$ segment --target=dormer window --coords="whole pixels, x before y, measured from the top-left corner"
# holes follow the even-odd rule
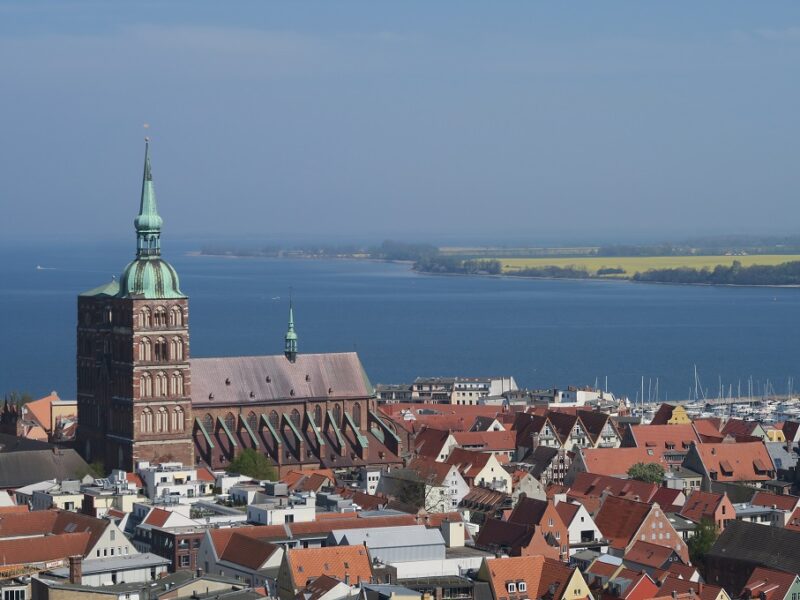
[[[525,592],[527,591],[527,587],[526,582],[522,581],[519,581],[517,587],[519,592]]]
[[[516,593],[517,589],[516,583],[514,582],[511,582],[507,583],[507,591],[510,593]]]

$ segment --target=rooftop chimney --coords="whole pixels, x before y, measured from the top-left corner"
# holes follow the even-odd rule
[[[82,582],[82,561],[83,557],[80,555],[73,555],[68,558],[69,564],[69,583],[80,585]]]

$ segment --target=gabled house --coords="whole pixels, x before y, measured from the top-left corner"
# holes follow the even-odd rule
[[[699,436],[690,422],[685,424],[645,425],[633,425],[629,426],[623,439],[623,446],[642,448],[651,448],[662,457],[667,465],[671,468],[680,466],[692,444],[700,443]]]
[[[674,549],[683,562],[689,562],[688,549],[659,505],[646,503],[614,496],[608,496],[595,517],[595,522],[604,537],[608,538],[610,545],[609,552],[623,557],[637,541],[644,541]]]
[[[696,600],[731,600],[731,596],[720,586],[694,581],[670,574],[662,582],[659,591],[659,597],[688,598],[693,598]]]
[[[275,526],[250,526],[244,527],[207,529],[203,536],[198,553],[198,564],[206,574],[225,577],[233,577],[255,587],[266,584],[276,576],[284,554],[283,548],[265,539],[274,530]]]
[[[505,558],[484,559],[477,576],[478,580],[488,582],[492,593],[493,600],[524,600],[530,598],[550,600],[583,600],[591,597],[589,587],[578,569],[569,567],[562,562],[541,556],[521,556]]]
[[[644,571],[653,576],[658,570],[666,570],[673,562],[682,562],[680,557],[677,553],[674,548],[659,545],[644,541],[638,540],[629,548],[623,557],[623,561],[627,566],[635,571]]]
[[[453,448],[457,446],[457,442],[450,431],[437,429],[430,427],[425,427],[414,436],[413,447],[413,454],[415,457],[428,458],[440,462],[445,461]]]
[[[567,493],[567,498],[586,503],[590,512],[595,512],[599,506],[601,498],[606,495],[611,495],[638,500],[649,503],[653,498],[660,488],[655,484],[629,479],[625,479],[603,475],[598,475],[584,472],[577,474]]]
[[[713,522],[719,532],[723,531],[729,522],[736,518],[735,508],[728,498],[726,494],[721,494],[696,490],[690,494],[679,513],[680,516],[698,524],[705,520]]]
[[[445,463],[432,461],[428,459],[417,458],[409,463],[408,469],[417,473],[427,486],[433,486],[444,489],[445,498],[443,502],[426,502],[426,511],[431,512],[445,512],[455,509],[470,490],[469,486],[466,482],[456,466]],[[433,495],[427,492],[425,498],[429,498]],[[431,505],[429,509],[427,503]]]
[[[515,442],[516,436],[513,431],[480,431],[456,432],[452,434],[458,447],[469,450],[492,453],[505,462],[514,458],[516,450]]]
[[[502,466],[497,457],[490,453],[477,452],[454,447],[445,463],[456,466],[469,486],[478,486],[487,487],[510,494],[512,491],[511,476]]]
[[[370,556],[366,546],[359,545],[355,546],[337,546],[320,548],[296,549],[289,550],[284,554],[277,579],[278,593],[282,600],[291,600],[315,580],[324,575],[342,581],[348,585],[372,582],[373,576]]]
[[[532,556],[539,555],[556,560],[560,560],[562,555],[561,541],[555,539],[554,535],[545,533],[543,528],[531,525],[523,525],[495,519],[487,519],[481,528],[475,541],[475,547],[485,551],[512,556]]]
[[[568,532],[569,548],[570,557],[583,548],[601,548],[608,546],[602,542],[602,534],[587,510],[582,504],[575,502],[558,502],[555,507]]]
[[[764,491],[758,491],[751,500],[751,504],[758,506],[772,507],[787,513],[787,522],[789,517],[800,505],[800,497],[787,494],[776,494]]]
[[[488,519],[502,519],[503,515],[512,509],[514,503],[512,497],[508,494],[498,491],[480,487],[475,487],[461,500],[460,507],[463,513],[467,514],[470,522],[478,525],[482,524]]]
[[[650,575],[643,571],[639,571],[629,568],[623,566],[610,578],[606,586],[605,598],[617,598],[621,600],[643,600],[651,597],[656,594],[658,588]]]
[[[765,441],[769,440],[765,430],[758,421],[746,421],[742,419],[732,418],[726,422],[721,431],[723,436],[730,436],[734,439],[744,437],[755,437]]]
[[[542,499],[547,499],[546,491],[544,486],[532,473],[522,470],[511,470],[512,484],[512,497],[515,504],[523,494],[527,497]]]
[[[741,598],[745,600],[753,599],[768,600],[797,600],[800,596],[800,577],[795,573],[789,573],[770,568],[758,567],[753,572],[745,585]]]
[[[545,536],[551,536],[560,547],[560,558],[568,561],[569,549],[569,533],[567,527],[561,518],[553,501],[528,498],[521,498],[516,506],[508,517],[508,522],[522,526],[532,526],[542,530]]]
[[[545,446],[539,446],[533,449],[526,449],[524,455],[520,458],[525,464],[530,465],[529,470],[532,475],[541,481],[545,486],[553,483],[562,484],[574,457],[574,453],[563,449],[553,448]]]
[[[683,462],[683,466],[703,475],[703,486],[706,491],[710,490],[711,482],[737,483],[759,487],[775,477],[775,469],[764,442],[758,442],[728,443],[707,443],[693,445]]]
[[[666,403],[662,403],[651,421],[651,425],[665,425],[686,424],[692,422],[685,409],[682,405],[674,405]]]

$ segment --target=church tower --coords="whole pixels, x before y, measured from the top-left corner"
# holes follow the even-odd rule
[[[88,462],[102,462],[106,470],[121,468],[131,472],[139,461],[159,462],[176,461],[189,465],[194,463],[189,357],[188,298],[180,290],[178,275],[172,266],[161,258],[160,240],[162,221],[157,209],[147,140],[139,212],[134,221],[137,239],[136,256],[125,268],[120,278],[78,296],[77,354],[78,450]]]

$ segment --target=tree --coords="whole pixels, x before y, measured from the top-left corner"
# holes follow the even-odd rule
[[[245,449],[231,461],[226,470],[248,476],[258,480],[268,480],[273,481],[277,480],[277,473],[271,461],[263,454],[251,448]]]
[[[665,473],[664,467],[657,463],[644,463],[640,462],[631,466],[627,473],[629,478],[648,483],[662,484]]]
[[[702,565],[703,563],[705,554],[712,548],[717,538],[719,533],[715,524],[711,519],[703,518],[695,530],[694,534],[687,542],[691,562],[696,565]]]

